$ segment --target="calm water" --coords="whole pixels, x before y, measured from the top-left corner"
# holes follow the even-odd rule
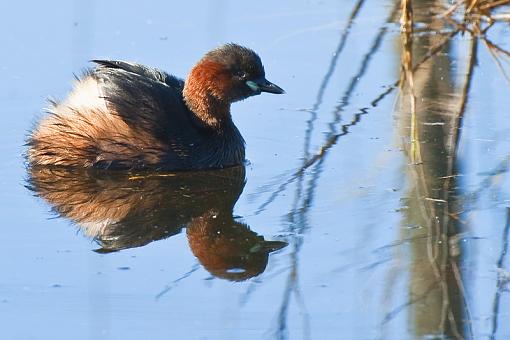
[[[429,10],[442,1],[415,0],[416,32],[408,54],[419,67],[401,88],[392,86],[401,78],[401,61],[407,58],[401,47],[410,37],[401,36],[394,1],[223,1],[146,4],[120,1],[18,2],[0,4],[1,33],[0,98],[3,113],[0,134],[0,211],[2,218],[0,257],[0,337],[4,339],[423,339],[449,338],[504,339],[510,337],[510,262],[506,257],[510,224],[510,123],[508,119],[510,88],[484,40],[460,33],[450,37],[451,28],[431,21]],[[262,56],[268,78],[288,91],[284,96],[262,95],[233,105],[233,118],[247,142],[247,167],[202,173],[177,175],[119,174],[37,169],[28,172],[22,160],[24,137],[45,107],[48,96],[62,98],[71,86],[73,73],[79,73],[92,58],[126,59],[149,64],[183,77],[206,50],[231,40],[252,47]],[[510,49],[508,24],[495,24],[486,36],[501,48]],[[429,59],[430,51],[437,47],[439,52]],[[428,23],[436,32],[424,29]]]

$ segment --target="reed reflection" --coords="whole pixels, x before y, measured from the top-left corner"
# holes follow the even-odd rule
[[[276,241],[265,241],[263,237],[250,230],[247,225],[236,221],[233,216],[233,208],[243,190],[245,182],[245,167],[235,167],[216,171],[171,173],[166,174],[111,172],[84,169],[40,168],[29,168],[28,188],[49,203],[58,215],[69,219],[79,227],[85,235],[94,239],[100,246],[97,252],[106,253],[143,246],[151,242],[167,238],[179,233],[186,227],[189,244],[193,253],[207,270],[216,277],[237,281],[244,280],[262,273],[266,267],[270,253],[286,246],[286,242]]]
[[[354,72],[344,91],[340,94],[332,116],[327,122],[328,130],[323,141],[313,151],[314,135],[319,126],[324,95],[334,75],[344,47],[358,42],[350,37],[351,27],[366,10],[365,0],[357,0],[353,5],[344,27],[339,27],[339,40],[310,109],[302,109],[310,115],[304,126],[304,142],[300,165],[276,176],[274,182],[260,187],[254,197],[264,197],[256,213],[262,213],[294,188],[292,205],[282,219],[292,245],[287,283],[284,288],[275,331],[279,339],[288,339],[289,333],[290,307],[294,297],[302,319],[302,327],[305,338],[311,334],[310,318],[300,286],[301,271],[300,258],[304,235],[314,229],[309,223],[309,214],[313,211],[325,163],[339,143],[340,138],[349,134],[362,132],[351,128],[367,121],[382,102],[387,101],[399,90],[397,107],[394,112],[400,126],[394,131],[402,142],[402,148],[405,152],[406,193],[402,200],[402,233],[395,245],[410,245],[411,255],[397,261],[398,267],[389,269],[383,301],[388,307],[381,318],[382,339],[392,320],[408,318],[411,324],[406,331],[418,338],[474,338],[472,324],[476,321],[469,309],[465,286],[466,276],[464,263],[468,250],[460,243],[468,226],[465,220],[466,201],[473,201],[480,191],[467,197],[458,178],[460,170],[457,153],[463,116],[468,102],[479,46],[485,44],[504,78],[508,78],[504,66],[508,65],[510,52],[488,39],[485,33],[498,22],[508,21],[509,14],[494,13],[490,11],[510,1],[457,1],[452,4],[436,0],[395,0],[389,9],[387,20],[379,26],[363,57],[341,68],[342,79]],[[400,21],[402,31],[395,49],[401,60],[401,68],[397,78],[386,84],[376,96],[367,98],[365,108],[351,107],[355,89],[369,75],[381,78],[381,70],[374,67],[371,62],[379,57],[380,48],[394,32],[391,27]],[[400,297],[403,292],[395,290],[397,268],[402,278],[409,273],[408,290],[404,294],[405,303],[396,306],[390,305],[393,292]],[[500,293],[494,301],[493,333],[496,334]],[[491,176],[507,171],[509,158],[505,158]],[[500,283],[507,279],[500,276]],[[457,40],[462,33],[465,37]]]
[[[459,131],[462,120],[462,94],[468,86],[473,70],[468,66],[466,81],[459,88],[455,85],[452,77],[457,71],[450,66],[454,64],[449,40],[435,34],[412,35],[412,26],[408,25],[411,19],[427,25],[429,32],[439,31],[445,25],[420,9],[427,8],[442,8],[439,1],[424,0],[412,2],[416,9],[412,17],[403,15],[403,26],[408,26],[401,34],[402,45],[401,94],[397,114],[401,123],[400,131],[408,160],[406,168],[408,190],[403,211],[404,239],[411,240],[409,266],[410,277],[407,309],[414,326],[414,332],[417,337],[430,336],[453,338],[472,338],[469,322],[469,315],[466,303],[462,272],[459,268],[464,254],[458,243],[464,228],[455,217],[459,209],[457,150]],[[440,46],[439,53],[425,59],[434,46]],[[417,60],[426,60],[417,69],[413,63]],[[405,226],[419,226],[413,229]]]

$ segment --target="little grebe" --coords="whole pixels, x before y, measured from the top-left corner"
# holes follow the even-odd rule
[[[230,104],[262,92],[282,94],[283,90],[265,79],[265,73],[260,58],[254,51],[236,44],[226,44],[207,53],[194,67],[185,81],[157,69],[123,61],[93,60],[99,67],[88,71],[80,78],[66,100],[62,102],[52,102],[49,115],[40,121],[28,138],[28,160],[31,165],[53,165],[110,169],[139,169],[178,170],[220,168],[242,164],[245,156],[244,140],[231,119]]]

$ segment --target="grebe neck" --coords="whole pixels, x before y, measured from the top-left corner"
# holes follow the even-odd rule
[[[184,85],[183,94],[184,100],[187,106],[195,115],[201,123],[210,128],[218,130],[223,126],[231,122],[230,107],[230,102],[224,95],[228,92],[227,88],[229,81],[223,69],[222,65],[216,62],[206,60],[202,60],[192,69]]]

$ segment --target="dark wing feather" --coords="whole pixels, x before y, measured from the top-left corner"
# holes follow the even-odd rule
[[[167,143],[174,136],[180,136],[188,138],[197,138],[194,134],[189,110],[184,103],[182,96],[183,81],[179,79],[179,86],[174,87],[158,80],[158,70],[152,69],[139,65],[117,62],[120,67],[101,67],[96,69],[92,75],[98,82],[102,95],[105,99],[110,112],[118,114],[132,129],[147,133]],[[133,66],[135,73],[125,69]],[[189,134],[183,135],[182,131],[189,131]]]
[[[175,77],[163,71],[158,69],[145,66],[140,64],[123,61],[113,60],[102,60],[96,59],[91,61],[97,64],[103,68],[120,69],[160,82],[167,84],[167,85],[177,89],[182,88],[184,84],[183,80]]]

